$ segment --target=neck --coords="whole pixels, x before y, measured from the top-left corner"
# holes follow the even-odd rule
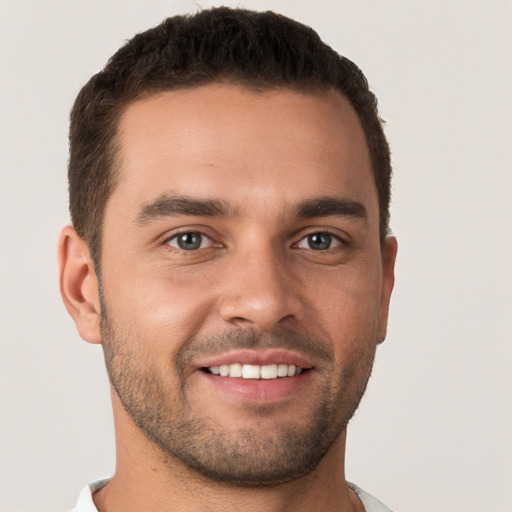
[[[361,503],[349,489],[345,481],[344,464],[346,432],[340,435],[316,469],[300,478],[273,486],[261,487],[245,487],[212,481],[187,468],[172,456],[165,455],[141,434],[137,427],[127,418],[121,405],[114,400],[114,416],[116,420],[116,446],[117,454],[116,473],[108,485],[94,495],[94,500],[99,512],[112,512],[120,510],[127,512],[150,510],[154,512],[173,511],[188,512],[207,508],[212,512],[223,512],[229,502],[229,508],[242,512],[260,510],[271,512],[310,512],[317,509],[326,512],[352,512],[363,510]],[[120,422],[118,416],[124,416]]]

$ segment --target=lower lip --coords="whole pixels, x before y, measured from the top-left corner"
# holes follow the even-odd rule
[[[272,379],[250,379],[223,377],[200,371],[201,375],[207,380],[210,389],[214,389],[230,397],[243,402],[271,403],[281,401],[292,396],[297,393],[305,386],[311,375],[311,370],[303,372],[299,375],[292,377],[287,377]]]

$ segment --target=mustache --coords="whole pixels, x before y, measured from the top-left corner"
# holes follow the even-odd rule
[[[229,351],[243,349],[285,349],[297,351],[316,361],[331,362],[334,358],[334,351],[330,344],[311,336],[287,329],[264,333],[259,333],[249,330],[228,331],[194,338],[183,346],[177,359],[178,366],[184,367],[199,356],[204,357],[216,356]]]

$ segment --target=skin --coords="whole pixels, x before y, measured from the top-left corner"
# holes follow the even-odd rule
[[[255,93],[231,84],[215,84],[191,89],[161,93],[128,105],[119,125],[120,174],[105,209],[101,266],[103,301],[87,246],[70,226],[63,230],[59,244],[62,295],[82,337],[92,343],[103,343],[111,379],[117,450],[117,468],[111,483],[93,497],[100,511],[180,510],[224,510],[227,502],[237,510],[302,511],[362,511],[362,505],[346,485],[343,466],[347,423],[359,401],[369,377],[377,344],[385,338],[397,245],[393,236],[379,242],[378,200],[364,134],[354,110],[338,92],[317,94],[281,89]],[[168,413],[168,419],[201,420],[202,432],[210,430],[224,442],[223,451],[243,447],[252,468],[267,441],[278,448],[285,434],[301,435],[323,413],[317,404],[323,399],[330,404],[329,424],[323,427],[325,456],[302,471],[263,486],[215,481],[164,450],[138,426],[130,409],[137,401]],[[253,340],[249,353],[275,358],[278,349],[308,362],[309,369],[284,391],[281,382],[245,395],[228,384],[228,392],[211,381],[200,368],[239,349],[237,335]],[[162,212],[161,197],[222,201],[227,211],[217,214]],[[350,206],[346,213],[324,209],[320,215],[296,215],[300,205],[326,197]],[[199,249],[188,251],[178,247],[176,234],[193,232],[206,234]],[[312,249],[310,234],[330,233],[331,247],[320,250]],[[155,393],[145,396],[142,383],[157,382],[163,390],[156,403]],[[305,338],[320,347],[318,353],[299,340]],[[206,435],[193,441],[204,443]]]

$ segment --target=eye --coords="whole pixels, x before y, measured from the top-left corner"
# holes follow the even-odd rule
[[[339,238],[335,236],[325,232],[316,232],[308,235],[302,239],[300,241],[297,245],[298,248],[307,249],[312,249],[318,251],[322,251],[334,248],[341,245],[341,242]]]
[[[209,237],[202,233],[198,232],[184,232],[173,236],[165,242],[172,247],[183,250],[188,251],[192,251],[205,248],[211,245],[212,241]]]

